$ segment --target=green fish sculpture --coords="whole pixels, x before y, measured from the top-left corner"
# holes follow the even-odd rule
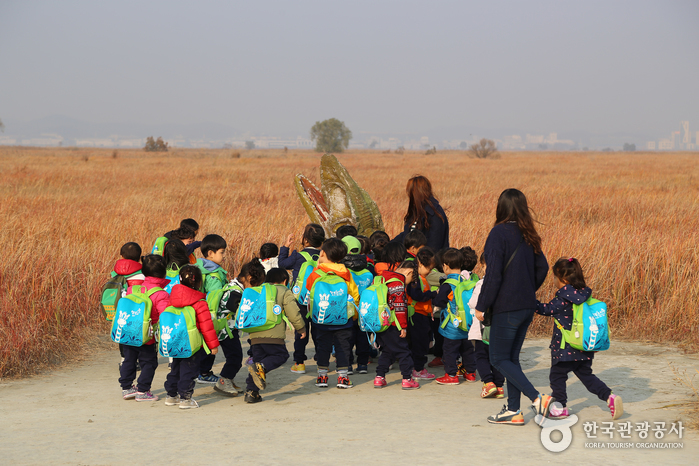
[[[359,187],[342,164],[331,154],[324,154],[321,159],[320,170],[321,190],[317,188],[312,181],[301,174],[297,174],[295,178],[295,185],[297,193],[311,221],[320,225],[324,228],[327,237],[331,237],[341,225],[352,225],[356,227],[360,235],[370,236],[374,231],[384,230],[381,214],[376,204],[365,190]]]

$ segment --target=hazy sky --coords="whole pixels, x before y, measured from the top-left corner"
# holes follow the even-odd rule
[[[699,1],[497,1],[493,2],[331,1],[180,2],[166,1],[1,1],[0,6],[0,117],[4,122],[30,120],[58,114],[94,122],[183,123],[218,122],[246,132],[307,134],[314,121],[336,116],[358,135],[364,132],[414,133],[437,127],[472,126],[538,132],[581,130],[596,132],[634,131],[667,132],[687,118],[699,130]]]

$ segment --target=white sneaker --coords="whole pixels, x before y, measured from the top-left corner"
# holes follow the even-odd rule
[[[191,409],[198,408],[199,406],[197,402],[192,398],[185,398],[187,399],[182,399],[180,403],[179,404],[179,409]]]
[[[174,397],[172,397],[168,395],[164,403],[166,406],[170,406],[179,405],[181,401],[179,394]]]

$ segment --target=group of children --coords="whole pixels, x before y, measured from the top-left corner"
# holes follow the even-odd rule
[[[416,229],[405,235],[402,242],[392,242],[386,233],[378,230],[369,237],[361,236],[352,225],[341,226],[330,239],[319,224],[306,224],[298,251],[292,248],[296,239],[290,234],[280,249],[273,243],[263,243],[258,257],[244,264],[234,279],[222,268],[228,243],[219,235],[210,234],[195,242],[199,226],[192,218],[183,220],[179,228],[157,239],[150,254],[144,256],[138,243],[125,243],[111,277],[123,277],[125,295],[140,293],[150,298],[150,323],[156,335],[162,313],[188,313],[200,337],[185,357],[170,357],[170,369],[165,385],[167,406],[177,405],[183,409],[199,407],[192,397],[195,383],[213,384],[216,391],[227,396],[237,396],[244,391],[233,381],[244,364],[240,332],[248,333],[249,344],[244,402],[260,402],[268,373],[284,364],[290,358],[285,343],[287,324],[295,329],[292,373],[305,374],[306,347],[313,338],[317,368],[316,387],[329,387],[330,355],[335,355],[336,387],[344,390],[354,387],[349,375],[368,373],[369,358],[377,356],[374,388],[387,387],[386,375],[396,363],[402,376],[402,390],[420,389],[420,380],[432,380],[441,385],[456,385],[463,381],[475,382],[480,374],[482,398],[504,398],[504,377],[489,361],[488,330],[476,319],[474,311],[483,280],[473,272],[479,262],[485,272],[485,260],[469,247],[432,251],[423,233]],[[574,372],[589,390],[608,402],[615,420],[622,413],[621,400],[591,372],[593,352],[576,350],[562,343],[562,330],[571,330],[574,304],[585,302],[592,292],[585,284],[580,265],[575,259],[561,259],[552,267],[559,290],[555,299],[547,304],[539,304],[538,313],[556,317],[552,344],[551,388],[562,409],[552,409],[549,416],[566,417],[566,383],[568,372]],[[150,388],[158,362],[157,339],[151,338],[140,346],[121,345],[120,383],[124,400],[157,401]],[[385,320],[379,328],[372,328],[366,314],[371,310],[366,297],[379,292]],[[266,310],[268,316],[255,324],[244,323],[259,301]],[[218,376],[211,372],[219,346],[226,360]],[[444,375],[437,377],[426,368],[444,365]],[[202,258],[196,259],[193,252],[199,247]],[[428,353],[436,356],[428,365]],[[134,385],[139,365],[141,373]]]

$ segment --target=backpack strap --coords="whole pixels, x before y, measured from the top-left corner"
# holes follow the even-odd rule
[[[305,260],[306,261],[313,261],[312,257],[308,252],[304,251],[300,251],[299,253]]]

